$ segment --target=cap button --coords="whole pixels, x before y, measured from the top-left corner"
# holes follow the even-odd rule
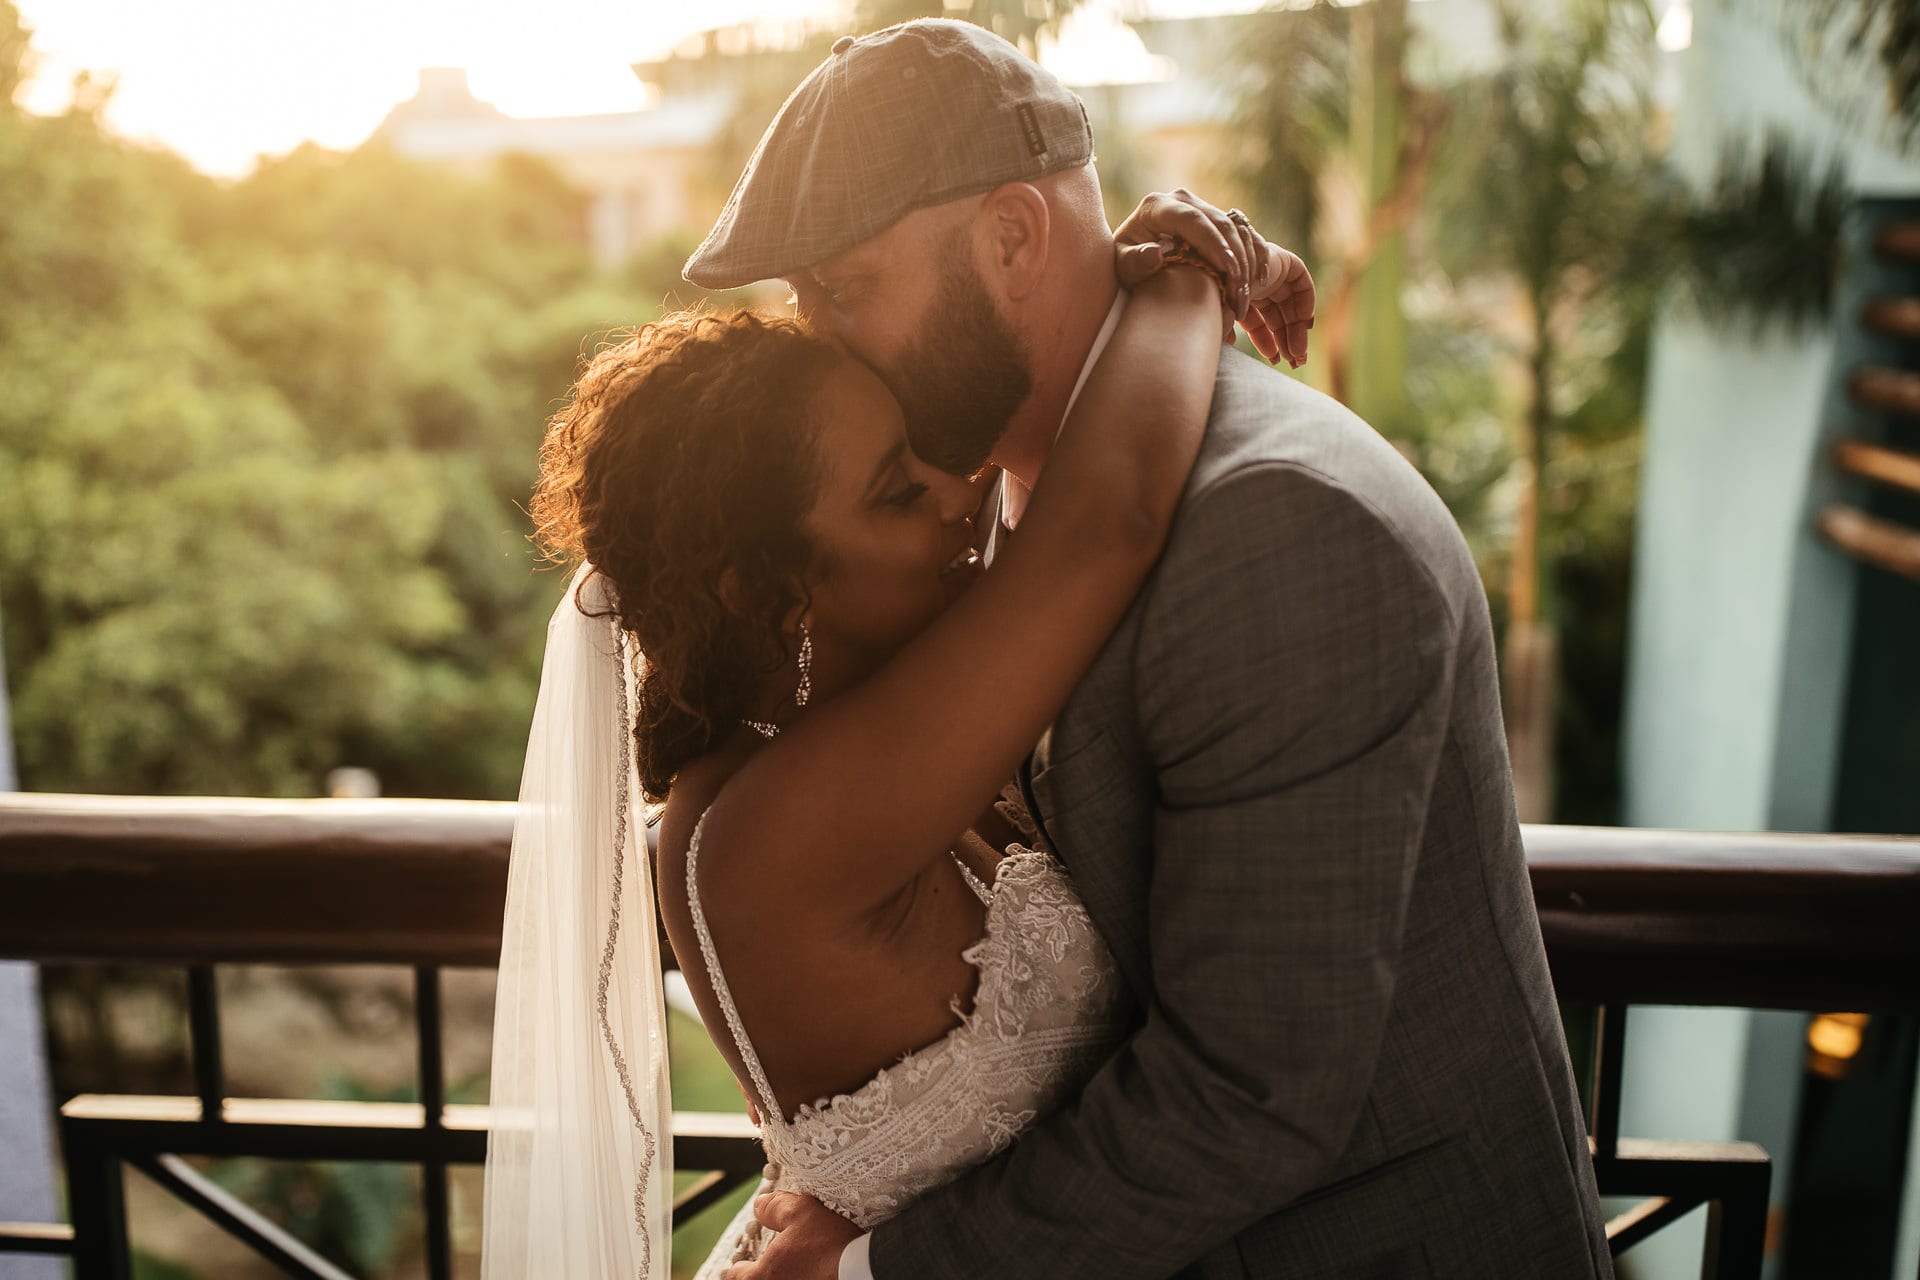
[[[855,36],[848,34],[838,38],[831,47],[831,53],[837,55],[845,53],[855,42]]]

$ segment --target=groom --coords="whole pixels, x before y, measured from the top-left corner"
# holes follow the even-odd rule
[[[751,1278],[1088,1277],[1605,1277],[1611,1273],[1582,1120],[1543,952],[1513,806],[1486,601],[1469,551],[1443,504],[1391,447],[1340,405],[1228,348],[1222,353],[1207,437],[1162,562],[1030,761],[1023,783],[1121,968],[1139,1014],[1131,1037],[1070,1105],[1005,1153],[864,1236],[810,1199],[776,1194],[760,1212],[780,1233]],[[1012,532],[1073,395],[1124,307],[1081,103],[999,37],[961,23],[924,20],[841,41],[780,110],[686,276],[712,288],[784,276],[803,313],[873,366],[903,403],[916,449],[948,470],[1000,465],[999,538]]]

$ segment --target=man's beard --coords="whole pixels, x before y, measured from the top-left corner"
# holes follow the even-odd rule
[[[972,265],[963,260],[951,261],[929,316],[929,331],[905,353],[893,375],[886,379],[903,411],[909,444],[924,461],[950,473],[967,477],[982,469],[1013,416],[1030,395],[1032,382],[1029,363],[1017,337],[997,311]]]

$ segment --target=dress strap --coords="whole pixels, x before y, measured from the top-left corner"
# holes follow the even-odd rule
[[[954,853],[953,860],[966,883],[983,905],[992,903],[993,898],[993,888],[987,883],[958,855]]]
[[[703,909],[698,884],[698,858],[705,817],[703,813],[692,834],[685,859],[687,888],[690,909],[708,979],[720,1004],[730,1032],[745,1064],[757,1093],[763,1117],[784,1128],[785,1116],[775,1097],[760,1061],[750,1042],[718,961],[710,930]]]

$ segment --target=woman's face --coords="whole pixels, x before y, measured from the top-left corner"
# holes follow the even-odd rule
[[[921,630],[978,576],[970,520],[979,498],[968,482],[926,465],[908,448],[901,408],[877,376],[857,360],[848,357],[830,372],[816,391],[813,409],[820,460],[820,490],[805,524],[817,551],[807,618],[817,646],[829,649],[854,672],[872,671]]]

